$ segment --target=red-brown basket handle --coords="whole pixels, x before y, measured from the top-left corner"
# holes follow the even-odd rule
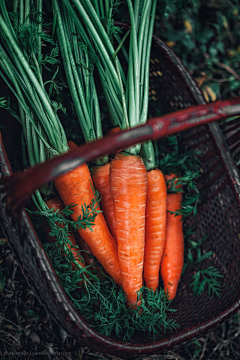
[[[21,210],[29,199],[32,193],[37,189],[56,178],[60,175],[81,165],[116,150],[122,149],[149,140],[155,140],[173,134],[189,129],[193,127],[224,119],[230,116],[236,115],[240,115],[240,98],[235,98],[230,100],[218,101],[214,103],[194,106],[181,110],[156,118],[149,119],[147,124],[104,138],[92,143],[82,146],[75,150],[55,158],[45,163],[40,164],[25,171],[16,173],[10,176],[0,179],[0,191],[5,193],[4,199],[9,209],[13,215],[18,216]]]

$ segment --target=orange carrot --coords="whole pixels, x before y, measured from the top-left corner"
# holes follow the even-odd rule
[[[184,245],[183,228],[182,217],[181,215],[175,216],[167,211],[167,222],[166,239],[164,251],[162,260],[161,265],[161,276],[163,280],[165,292],[169,291],[169,299],[174,299],[180,279],[182,271],[184,259]],[[182,200],[182,193],[175,194],[167,194],[167,210],[172,212],[180,209]],[[169,176],[165,176],[166,180],[168,180],[177,177],[173,174]]]
[[[106,136],[110,136],[111,135],[120,133],[122,131],[120,127],[115,127],[111,129],[107,132]],[[123,150],[120,150],[116,151],[109,153],[110,158],[114,158],[117,153],[122,151]]]
[[[85,265],[79,258],[79,250],[74,246],[77,245],[77,244],[74,232],[72,231],[67,235],[69,235],[69,239],[71,243],[72,244],[67,243],[67,247],[71,250],[74,257],[81,267],[84,267]],[[58,196],[54,198],[46,201],[47,206],[51,209],[55,208],[55,212],[57,210],[61,211],[64,209],[64,205],[62,201],[59,196]],[[49,233],[51,229],[49,225],[45,224],[44,223],[43,228],[44,230],[48,239],[51,243],[56,241],[55,237],[50,236]],[[62,228],[64,228],[64,224],[62,224],[58,223],[57,225]],[[74,263],[73,264],[73,270],[76,267]],[[70,246],[73,245],[74,247]]]
[[[154,291],[155,291],[159,284],[159,276],[160,264],[165,244],[166,232],[166,221],[167,217],[166,213],[167,197],[167,192],[166,183],[162,173],[158,168],[147,172],[147,190],[146,213],[145,247],[144,262],[144,278],[146,286]]]
[[[119,264],[116,244],[108,229],[106,222],[102,213],[98,213],[95,219],[92,229],[79,229],[78,232],[89,246],[94,255],[102,265],[108,274],[113,277],[116,283],[120,285],[122,281],[120,268]],[[83,164],[75,169],[68,172],[58,177],[54,182],[58,192],[63,201],[65,206],[73,203],[77,205],[73,207],[74,213],[70,216],[74,221],[78,220],[79,216],[82,216],[82,207],[84,204],[89,205],[94,197],[94,194],[91,176],[87,165]],[[77,145],[69,141],[69,146],[72,151]],[[97,210],[100,210],[99,206]]]
[[[101,197],[101,201],[100,206],[102,210],[109,229],[111,233],[115,240],[117,242],[116,225],[114,210],[113,201],[110,185],[109,175],[110,171],[110,163],[106,164],[101,166],[95,166],[93,167],[92,176],[93,183],[96,190],[100,193]]]
[[[122,285],[127,297],[127,305],[130,306],[137,302],[137,293],[143,285],[143,266],[144,254],[145,232],[145,216],[147,185],[147,175],[145,166],[141,157],[136,155],[132,155],[122,152],[117,154],[111,163],[110,174],[110,183],[113,197],[117,231],[118,250],[118,254],[122,276]]]

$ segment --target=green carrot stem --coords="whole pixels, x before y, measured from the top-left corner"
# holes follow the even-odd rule
[[[89,139],[89,129],[93,129],[89,115],[81,83],[78,74],[69,43],[65,37],[66,30],[63,23],[61,15],[59,6],[57,0],[53,0],[54,9],[58,16],[58,26],[57,33],[61,52],[63,59],[64,66],[68,84],[75,107],[76,111],[83,133],[86,142],[96,139],[94,132],[92,134]]]
[[[23,131],[23,133],[26,139],[26,135],[25,122],[25,113],[22,106],[21,105],[19,101],[18,100],[19,111],[21,122],[22,127]]]
[[[38,20],[38,30],[39,34],[42,33],[42,25],[43,7],[43,0],[38,0],[37,2]],[[37,52],[38,60],[39,64],[42,60],[42,40],[40,35],[38,35],[38,48]],[[42,73],[42,67],[40,67],[40,73]],[[41,78],[42,80],[42,77]]]
[[[0,14],[0,26],[2,30],[7,38],[18,58],[25,70],[36,90],[43,103],[47,113],[54,125],[54,129],[58,131],[60,136],[57,148],[60,152],[67,152],[68,148],[66,136],[62,127],[59,121],[58,122],[51,106],[50,102],[41,86],[37,80],[35,76],[23,54],[21,50],[12,36],[5,22]]]
[[[95,34],[97,33],[100,37],[105,45],[107,50],[111,56],[111,64],[114,65],[114,62],[112,61],[112,57],[114,53],[114,48],[110,39],[107,33],[104,28],[102,23],[99,18],[91,2],[91,0],[83,0],[85,1],[77,0],[73,0],[76,6],[81,4],[82,5],[81,14],[83,17],[84,21],[86,24],[86,26],[90,25],[91,20],[92,22],[93,27],[90,27],[92,36],[94,39]],[[124,85],[126,85],[126,80],[124,72],[120,63],[119,62],[119,67]],[[85,14],[83,11],[83,7],[85,7]],[[86,17],[87,13],[88,13],[89,17]],[[100,52],[104,49],[100,48]],[[100,6],[101,4],[101,0],[100,0]],[[104,19],[105,15],[103,15]],[[115,80],[117,80],[116,78],[115,76]],[[80,11],[80,6],[79,9]],[[93,30],[94,32],[91,31]]]
[[[30,9],[30,0],[25,0],[25,9],[24,18],[26,23],[29,23]]]
[[[33,58],[36,69],[36,70],[38,76],[39,82],[41,85],[44,90],[44,86],[42,78],[41,69],[40,69],[38,61],[35,55],[36,54],[32,54],[32,58]]]
[[[114,126],[119,126],[121,129],[122,123],[122,118],[118,116],[118,114],[115,109],[114,104],[113,105],[111,94],[109,94],[109,91],[107,86],[104,86],[105,79],[101,79],[103,86],[102,86],[104,94],[109,111],[110,116],[111,120],[111,122],[113,125]]]
[[[150,19],[148,16],[147,18],[145,30],[146,35],[144,37],[142,51],[140,59],[140,65],[141,63],[140,70],[141,68],[140,78],[140,82],[141,86],[140,93],[141,104],[143,104],[143,93],[144,87],[145,71],[146,57],[147,45],[149,41],[148,32],[149,34],[149,27]],[[141,110],[142,112],[142,109]]]
[[[124,115],[123,118],[121,129],[124,130],[129,128],[129,123],[128,119],[127,108],[125,100],[124,91],[121,79],[120,71],[119,70],[117,61],[116,60],[115,64],[119,78],[119,81],[121,90],[122,102]]]
[[[89,62],[89,58],[87,49],[84,49],[85,59],[85,69],[86,77],[85,75],[86,83],[86,101],[88,105],[90,102],[90,77],[89,66],[90,66]]]
[[[104,83],[103,78],[104,80],[104,75],[105,71],[104,71],[98,56],[89,37],[86,33],[81,22],[78,17],[68,0],[63,0],[63,1],[75,24],[84,42],[90,51],[94,54],[96,67],[98,68],[99,73],[101,73],[102,84]],[[116,77],[118,78],[115,68],[114,70],[115,75],[113,78],[114,83],[118,85],[118,80],[117,82],[115,81]],[[108,55],[107,54],[107,60],[104,64],[109,64],[111,61]],[[102,62],[104,58],[104,62],[106,58],[106,57],[102,57]],[[111,68],[111,76],[112,74],[112,66]],[[119,90],[119,95],[120,93],[120,88]],[[97,43],[94,44],[97,46]],[[106,52],[103,53],[106,55]]]
[[[72,21],[70,21],[71,30],[72,42],[72,46],[75,62],[77,67],[78,75],[82,84],[84,83],[86,88],[87,79],[86,78],[86,73],[85,69],[83,53],[81,48],[81,44],[79,44],[79,42],[77,30],[74,22]]]
[[[13,28],[12,23],[10,19],[9,14],[6,7],[5,0],[1,0],[0,3],[0,8],[5,22],[8,28],[9,33],[11,33],[11,34],[14,38],[16,41],[16,34]]]
[[[33,140],[32,135],[31,123],[29,118],[27,114],[25,117],[26,139],[27,146],[28,154],[28,155],[30,166],[32,166],[36,165],[36,161],[34,152],[32,140]]]
[[[13,94],[17,99],[20,105],[24,111],[28,116],[31,121],[32,126],[36,126],[32,118],[27,105],[26,104],[24,100],[22,102],[22,97],[14,90],[12,86],[7,79],[4,74],[0,71],[0,74],[3,79],[8,86],[10,90],[11,90]],[[37,131],[38,135],[41,139],[45,145],[49,152],[52,156],[56,156],[60,154],[55,150],[55,149],[50,146],[38,130],[37,128],[34,129]],[[2,64],[3,66],[1,59],[0,62],[0,66],[3,68]]]
[[[149,78],[150,58],[152,41],[151,41],[153,33],[155,15],[156,11],[157,0],[154,0],[153,2],[151,14],[150,28],[149,33],[149,40],[147,46],[146,56],[145,71],[144,87],[143,94],[143,105],[140,119],[140,123],[142,124],[146,123],[147,119],[148,110],[149,94]]]
[[[118,46],[113,55],[114,60],[115,60],[118,53],[123,46],[124,43],[126,39],[131,31],[132,30],[128,30],[122,39],[121,40],[119,36],[118,38],[120,41]]]
[[[52,35],[51,33],[53,40],[55,35],[56,30],[57,20],[57,15],[56,11],[53,10],[53,15],[52,30]]]
[[[99,5],[100,9],[101,18],[104,19],[105,15],[104,12],[104,8],[103,1],[101,0],[99,0],[100,6]]]
[[[39,204],[38,205],[38,201],[36,199],[34,194],[33,193],[31,197],[37,209],[40,211],[42,210]]]
[[[98,16],[99,18],[100,16],[100,10],[98,0],[93,0],[93,5]]]
[[[144,39],[144,35],[151,43],[152,39],[150,37],[149,39],[149,34],[147,30],[146,32],[147,19],[150,17],[148,16],[151,9],[151,0],[146,2],[144,7],[143,10],[140,22],[140,24],[138,36],[138,40],[139,58],[139,70],[141,69],[142,47],[143,49]],[[140,74],[139,75],[140,77]]]
[[[115,91],[113,82],[111,81],[112,79],[110,74],[108,74],[108,70],[106,68],[106,81],[108,88],[108,90],[111,95],[114,106],[118,115],[122,122],[123,114],[124,116],[122,104],[117,95]]]
[[[125,149],[124,151],[125,151],[130,154],[134,155],[138,155],[140,152],[141,148],[141,144],[136,144],[138,145],[135,145]]]
[[[138,52],[137,35],[135,22],[134,13],[131,0],[127,0],[127,2],[129,10],[131,25],[131,33],[130,44],[132,51],[132,67],[133,65],[132,70],[134,81],[134,87],[135,117],[131,123],[131,127],[133,127],[138,124],[139,124],[139,97],[140,93],[139,84],[139,69]]]
[[[32,139],[34,155],[35,159],[35,163],[38,164],[40,163],[40,159],[39,146],[39,139],[35,130],[33,126],[31,126]]]
[[[5,66],[12,79],[16,79],[21,85],[21,90],[15,81],[15,86],[18,91],[18,95],[20,96],[20,100],[23,105],[25,102],[24,98],[22,97],[22,93],[24,93],[25,97],[28,101],[29,104],[36,113],[39,119],[42,119],[42,123],[44,128],[47,132],[49,136],[49,140],[50,140],[53,147],[57,147],[57,143],[54,137],[54,133],[52,131],[51,120],[46,121],[46,119],[44,116],[44,110],[36,94],[32,88],[30,83],[18,58],[15,55],[15,59],[17,66],[18,70],[20,70],[23,77],[23,80],[20,76],[16,71],[13,65],[10,68],[9,64],[12,65],[10,60],[0,45],[0,56],[3,55],[2,60],[5,61]],[[26,104],[24,112],[28,113],[28,107]],[[27,115],[31,118],[29,114]],[[13,74],[14,71],[14,76]]]
[[[109,4],[109,0],[105,0],[106,14],[107,18],[109,18],[110,14],[109,15],[110,8]]]
[[[79,72],[81,71],[82,76],[81,79],[83,78],[84,82],[85,89],[87,87],[88,83],[87,73],[86,68],[84,52],[84,51],[80,44],[78,47],[80,59],[79,67],[77,68],[79,68]]]
[[[125,58],[125,59],[127,62],[128,64],[129,58],[128,54],[124,45],[122,44],[121,46],[121,50]],[[120,34],[116,34],[114,35],[119,45],[123,42],[122,41],[122,40],[119,35]]]
[[[155,155],[154,148],[152,142],[153,141],[149,141],[147,142],[143,144],[142,143],[141,154],[143,156],[143,160],[147,171],[148,170],[149,171],[155,168],[156,166]]]
[[[95,116],[95,121],[96,127],[95,125],[96,131],[97,139],[99,139],[103,137],[102,127],[101,122],[101,117],[99,104],[98,97],[97,93],[96,88],[95,82],[93,80],[92,89],[93,100]]]
[[[138,32],[139,18],[139,12],[140,4],[140,0],[134,0],[134,19],[136,28],[136,32]]]
[[[65,73],[68,83],[69,88],[74,104],[78,119],[82,122],[80,123],[84,136],[85,140],[88,139],[89,128],[84,120],[84,114],[80,103],[77,94],[77,89],[75,83],[71,65],[70,66],[70,62],[67,59],[68,53],[67,55],[65,51],[62,42],[62,34],[60,34],[60,30],[58,27],[57,32],[58,38],[61,54],[63,59],[63,63],[65,71]]]
[[[111,59],[99,35],[87,13],[79,0],[73,0],[74,3],[76,7],[84,21],[86,26],[90,32],[92,37],[94,40],[99,46],[99,50],[102,56],[105,60],[107,64],[115,82],[118,83],[118,79],[117,74],[114,67],[112,57]],[[111,54],[113,54],[114,50],[110,41],[108,38],[106,33],[103,27],[101,22],[98,17],[90,1],[91,0],[84,0],[84,5],[89,7],[88,8],[92,15],[93,14],[94,18],[96,21],[99,29],[100,29],[105,41],[107,41],[107,45],[112,49]],[[66,4],[67,0],[63,0]],[[80,31],[81,35],[83,34]],[[88,42],[89,44],[89,40],[88,38]]]
[[[47,160],[46,155],[45,147],[43,142],[39,136],[39,163],[45,162]],[[43,137],[44,135],[42,133],[42,129],[40,125],[41,124],[38,124],[38,128],[39,132]]]
[[[135,106],[136,108],[135,97],[135,91],[133,75],[134,71],[133,58],[132,39],[132,32],[130,38],[129,54],[128,73],[128,80],[127,84],[128,84],[127,90],[128,108],[130,124],[130,128],[131,127],[137,126],[138,122],[138,120],[136,117],[136,111]]]
[[[79,99],[81,104],[84,115],[84,118],[79,118],[80,126],[82,122],[86,121],[86,126],[91,129],[93,129],[93,125],[91,121],[90,114],[90,108],[87,106],[90,102],[89,80],[88,67],[89,65],[88,60],[89,62],[87,51],[85,51],[86,68],[87,74],[86,72],[87,83],[85,89],[86,89],[85,94],[83,88],[81,80],[79,77],[75,61],[71,50],[70,43],[68,39],[64,37],[64,32],[66,35],[68,34],[66,26],[67,17],[65,15],[65,23],[62,19],[59,11],[58,25],[60,29],[61,26],[61,34],[63,42],[62,41],[63,46],[66,46],[66,51],[65,55],[66,57],[66,61],[69,61],[71,65],[73,77],[73,81],[75,81]],[[89,136],[89,132],[88,135],[84,133],[85,141],[89,141],[96,140],[96,135],[92,131],[92,136],[87,140],[85,136]]]
[[[24,0],[20,0],[19,9],[19,25],[23,24],[24,20]]]
[[[35,192],[35,196],[37,200],[38,206],[39,204],[38,208],[41,208],[39,209],[43,211],[46,210],[48,208],[44,200],[43,199],[41,194],[39,190],[36,190]]]
[[[19,3],[18,5],[19,1],[18,0],[14,0],[13,5],[13,13],[17,13],[18,7]]]

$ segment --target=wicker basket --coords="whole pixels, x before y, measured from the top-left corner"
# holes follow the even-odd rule
[[[4,204],[0,204],[1,224],[6,237],[21,267],[28,282],[38,298],[55,321],[61,325],[67,332],[71,336],[84,345],[101,352],[127,358],[142,357],[161,352],[165,349],[176,348],[193,340],[210,331],[237,311],[240,304],[240,215],[239,211],[240,201],[240,175],[219,124],[197,127],[182,134],[186,147],[201,149],[201,158],[203,171],[198,183],[199,188],[205,190],[207,201],[199,206],[197,217],[193,217],[188,220],[188,225],[196,228],[195,238],[200,239],[203,233],[207,235],[206,248],[214,250],[214,257],[205,261],[204,267],[212,265],[221,271],[224,276],[222,296],[219,300],[211,297],[204,293],[202,296],[194,296],[189,285],[193,273],[191,269],[187,270],[181,280],[177,295],[171,306],[179,310],[171,316],[182,326],[178,330],[165,334],[164,338],[160,338],[153,342],[140,335],[129,342],[124,343],[111,338],[107,338],[94,331],[74,309],[60,285],[53,269],[44,251],[41,243],[25,211],[23,211],[23,216],[20,228],[17,231],[10,217],[6,213]],[[154,42],[151,58],[150,90],[156,99],[162,106],[161,110],[165,113],[193,105],[205,103],[203,96],[196,84],[175,54],[160,40],[154,36]],[[2,142],[0,146],[0,172],[1,176],[10,174],[9,158],[13,171],[21,169],[21,142],[18,124],[6,113],[2,111],[0,121],[3,126],[2,135],[6,154]],[[235,150],[239,148],[238,137],[231,139],[232,129],[228,126],[223,129]],[[240,126],[236,121],[232,126],[236,132]],[[5,84],[0,83],[5,95],[7,91]]]

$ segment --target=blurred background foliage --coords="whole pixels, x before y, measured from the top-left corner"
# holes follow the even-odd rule
[[[167,43],[179,57],[195,79],[204,94],[206,100],[210,102],[219,99],[226,99],[232,97],[240,96],[240,73],[239,69],[240,59],[240,5],[238,0],[175,0],[171,1],[165,0],[159,0],[158,5],[154,33]],[[120,21],[129,22],[128,18],[121,15],[127,13],[126,2],[123,0],[120,6],[118,15]]]

